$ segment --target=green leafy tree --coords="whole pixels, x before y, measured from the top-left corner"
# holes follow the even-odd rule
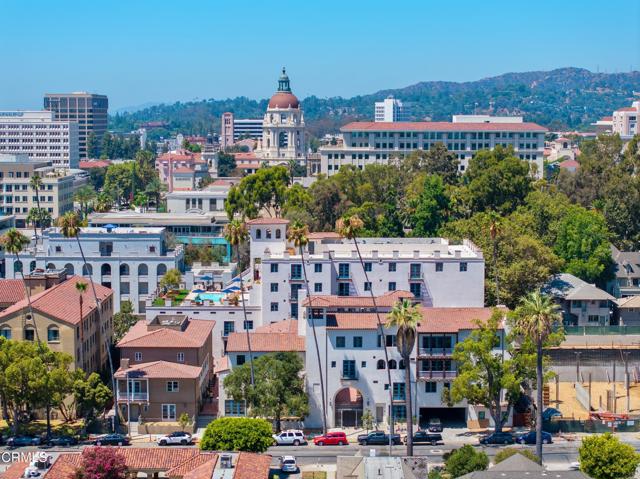
[[[462,447],[452,451],[444,455],[445,463],[445,470],[452,478],[456,478],[472,472],[486,470],[489,464],[489,459],[486,453],[482,451],[477,451],[470,445],[465,445]]]
[[[251,372],[249,367],[246,363],[233,369],[231,373],[225,378],[223,383],[226,393],[236,401],[245,401],[251,405],[250,414],[271,419],[275,422],[276,431],[280,431],[282,417],[305,417],[308,413],[308,399],[304,384],[304,379],[301,374],[304,368],[302,361],[297,353],[289,352],[282,352],[263,355],[254,360],[255,378],[253,386],[251,384]]]
[[[173,268],[169,270],[164,274],[160,280],[160,286],[167,289],[175,289],[179,287],[182,280],[182,275],[178,269]]]
[[[45,228],[50,226],[52,222],[52,217],[50,212],[44,208],[36,208],[38,207],[30,209],[25,222],[32,224],[34,229],[34,234],[37,238],[37,232],[36,228],[39,226],[41,228],[41,232]]]
[[[401,169],[407,174],[412,176],[421,173],[426,173],[429,175],[438,175],[445,184],[453,184],[457,183],[459,177],[458,172],[459,161],[455,154],[449,151],[442,142],[437,142],[427,150],[415,150],[402,160],[401,165]]]
[[[133,306],[130,301],[126,300],[127,301],[121,301],[119,312],[113,315],[113,330],[114,340],[116,343],[120,341],[129,330],[138,320],[137,316],[134,313]]]
[[[133,192],[134,183],[136,176],[135,170],[136,166],[135,162],[129,161],[130,162],[114,163],[108,167],[105,177],[103,191],[108,194],[112,201],[120,205],[124,201],[129,202]]]
[[[242,179],[239,184],[231,187],[224,207],[230,220],[238,213],[243,217],[254,218],[263,212],[272,217],[280,217],[285,202],[287,187],[289,183],[289,175],[287,167],[283,166],[259,168],[256,173],[249,175]]]
[[[424,177],[422,190],[417,198],[408,201],[413,214],[412,215],[413,236],[422,237],[430,237],[436,234],[439,229],[446,219],[449,207],[449,199],[445,191],[443,181],[440,176],[434,175]]]
[[[105,409],[112,399],[113,395],[111,390],[103,383],[100,377],[97,373],[92,373],[87,377],[78,378],[74,381],[72,389],[79,412],[80,416],[86,419],[90,419],[94,417]]]
[[[373,427],[374,423],[374,419],[373,415],[370,410],[367,409],[362,413],[361,420],[362,427],[366,429],[367,434]]]
[[[178,424],[180,427],[183,432],[188,426],[193,425],[193,421],[189,414],[185,412],[184,412],[179,416],[178,420]]]
[[[579,449],[579,454],[580,470],[593,479],[626,479],[634,477],[637,469],[640,464],[640,454],[637,453],[632,445],[623,443],[616,437],[608,433],[601,435],[594,435],[584,438]]]
[[[494,457],[494,464],[498,464],[511,457],[516,454],[520,454],[533,462],[540,463],[539,458],[531,451],[527,449],[503,448],[498,451]]]
[[[91,159],[99,158],[99,145],[95,134],[92,130],[87,137],[86,149],[87,151],[87,157]]]
[[[273,443],[271,424],[267,421],[259,418],[231,417],[223,417],[215,420],[208,424],[199,444],[201,450],[226,451],[242,451],[258,453],[264,453]]]
[[[90,208],[97,195],[93,187],[89,185],[85,185],[78,189],[74,195],[74,201],[80,204],[80,209],[85,218],[87,218],[89,213]]]
[[[218,154],[218,165],[217,172],[219,177],[231,177],[236,167],[235,155],[220,151]]]

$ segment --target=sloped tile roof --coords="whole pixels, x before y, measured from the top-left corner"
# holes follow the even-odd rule
[[[202,371],[202,367],[164,361],[154,361],[151,362],[134,365],[127,369],[119,368],[115,375],[116,378],[126,378],[127,370],[130,377],[137,377],[153,379],[197,379]]]
[[[290,319],[275,322],[267,325],[261,326],[255,329],[255,333],[297,333],[298,329],[298,321]]]
[[[327,239],[337,239],[341,238],[341,235],[335,232],[327,231],[329,232],[312,232],[307,235],[308,240]]]
[[[62,453],[55,461],[45,475],[46,479],[68,479],[74,476],[76,469],[81,466],[82,453]]]
[[[214,366],[214,373],[218,373],[222,372],[227,371],[230,369],[228,356],[222,356],[224,357],[217,358],[213,361],[215,361]]]
[[[188,320],[186,328],[183,331],[170,328],[160,328],[148,330],[147,324],[145,320],[141,320],[131,327],[131,328],[120,341],[116,347],[157,348],[198,348],[203,346],[209,339],[210,334],[214,327],[216,321],[202,320]]]
[[[608,300],[615,301],[614,297],[605,291],[576,277],[576,276],[566,273],[561,273],[553,276],[544,288],[545,292],[555,297],[567,300]]]
[[[217,461],[217,454],[209,453],[200,453],[186,459],[185,461],[177,465],[165,472],[168,477],[188,477],[192,479],[210,479],[211,477]]]
[[[10,465],[5,471],[0,474],[0,479],[18,479],[22,478],[26,468],[30,465],[28,462],[19,461],[21,462],[15,462]]]
[[[301,352],[305,351],[305,338],[294,333],[249,333],[251,340],[251,348],[253,352]],[[248,352],[248,345],[246,332],[234,332],[229,335],[227,342],[227,352]]]
[[[623,309],[630,308],[640,308],[640,296],[631,296],[624,298],[620,298],[618,301],[618,307]]]
[[[82,315],[86,317],[95,310],[96,306],[91,286],[88,280],[75,275],[65,281],[31,297],[31,303],[33,310],[70,324],[76,324],[80,322],[80,314],[79,295],[75,284],[81,281],[89,284],[82,296],[83,300]],[[25,298],[0,313],[0,320],[22,310],[28,306],[27,298]],[[99,301],[103,302],[113,294],[112,290],[94,282],[94,284]]]
[[[476,320],[487,321],[492,315],[495,308],[477,307],[468,307],[466,308],[422,308],[422,319],[417,329],[419,333],[454,333],[463,330],[477,329]],[[506,313],[506,308],[501,310]]]
[[[236,464],[233,479],[268,479],[269,475],[272,458],[270,455],[258,454],[244,452],[240,452]]]
[[[374,330],[378,328],[377,318],[375,313],[368,312],[366,313],[335,313],[327,314],[327,329],[348,330]],[[386,320],[386,313],[379,313],[381,322],[384,324]]]
[[[289,220],[282,218],[257,218],[255,219],[251,219],[246,222],[247,225],[265,225],[284,224],[288,224]]]
[[[348,296],[326,295],[312,295],[311,300],[312,305],[319,308],[324,307],[366,307],[373,308],[373,302],[369,295],[363,296]],[[406,298],[414,298],[413,294],[407,291],[395,290],[376,297],[376,305],[380,307],[391,307],[399,300]],[[305,298],[302,305],[307,306],[310,304],[309,298]]]
[[[25,297],[25,288],[22,280],[18,279],[4,279],[0,281],[0,303],[7,304],[15,303],[21,300]]]

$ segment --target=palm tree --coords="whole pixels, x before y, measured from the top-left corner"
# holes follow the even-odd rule
[[[353,241],[361,265],[364,272],[366,282],[369,283],[369,279],[358,244],[357,238],[358,234],[362,229],[364,225],[363,221],[356,215],[339,218],[336,223],[336,231],[343,237]],[[370,288],[369,291],[376,316],[381,343],[385,358],[388,383],[389,385],[389,405],[390,427],[390,447],[391,445],[391,436],[394,430],[393,405],[393,385],[389,368],[389,358],[386,343],[383,324],[380,317],[375,297],[373,292],[373,288]]]
[[[543,399],[543,345],[550,334],[561,320],[560,308],[550,296],[543,294],[539,291],[535,291],[523,298],[516,311],[516,317],[515,330],[523,337],[531,338],[536,346],[537,403],[536,410],[536,455],[542,461],[542,421]]]
[[[57,220],[62,234],[66,238],[75,238],[83,261],[83,273],[86,269],[88,273],[88,265],[79,236],[81,231],[82,222],[78,214],[74,210],[66,213]],[[117,391],[113,365],[113,361],[111,353],[111,346],[109,338],[105,336],[105,346],[107,353],[108,361],[110,370],[113,393],[115,395]],[[102,324],[100,304],[91,273],[89,279],[96,306],[96,312],[99,324]],[[118,428],[117,420],[118,418],[117,410],[114,418],[116,431]]]
[[[85,185],[77,190],[74,196],[74,200],[80,204],[80,209],[82,212],[85,219],[88,215],[89,211],[89,207],[92,202],[96,197],[96,193],[94,189],[89,185]]]
[[[29,211],[27,216],[25,220],[27,224],[31,223],[33,225],[34,235],[36,239],[37,237],[37,226],[39,214],[39,208],[35,207],[37,208],[31,208]]]
[[[75,289],[79,294],[79,299],[80,317],[82,321],[83,315],[83,295],[87,289],[87,283],[82,281],[78,281],[75,285]],[[80,339],[81,345],[80,349],[81,353],[80,361],[82,365],[82,369],[84,369],[84,335],[83,333],[84,329],[81,324],[80,331]]]
[[[316,331],[315,322],[312,306],[312,299],[306,270],[306,266],[304,258],[304,248],[308,243],[309,227],[296,220],[289,228],[287,237],[288,241],[294,244],[299,250],[302,266],[307,296],[309,304],[307,311],[307,316],[310,320],[312,329],[319,373],[322,402],[322,408],[323,434],[326,434],[327,428],[326,402],[321,358],[319,348]]]
[[[145,189],[145,195],[154,197],[155,201],[155,207],[157,211],[160,205],[161,193],[167,189],[165,184],[161,182],[157,176],[154,176],[151,180],[147,185]]]
[[[405,365],[405,403],[407,426],[407,456],[413,456],[413,415],[411,399],[411,370],[410,363],[412,354],[416,340],[418,324],[422,317],[419,306],[415,306],[407,299],[403,299],[395,304],[388,316],[388,320],[385,327],[389,328],[396,327],[397,329],[396,337],[397,349],[404,361]]]
[[[496,293],[496,305],[500,306],[499,277],[497,265],[498,243],[498,236],[502,233],[500,218],[498,214],[492,211],[489,215],[490,221],[489,232],[493,247],[493,255],[492,262],[493,260],[494,277]]]
[[[237,266],[240,271],[239,277],[240,279],[240,290],[244,319],[244,325],[246,333],[249,357],[251,385],[253,390],[254,382],[254,373],[250,334],[247,325],[247,318],[246,305],[244,297],[244,288],[242,274],[242,269],[240,265],[240,245],[248,239],[248,231],[245,223],[235,219],[225,225],[224,230],[224,234],[226,241],[233,247],[235,245],[237,261]]]
[[[42,178],[40,177],[38,173],[34,173],[31,178],[29,182],[30,187],[34,190],[36,196],[36,200],[37,208],[39,209],[41,208],[40,204],[39,191],[43,186]],[[43,230],[41,227],[41,235],[43,234]],[[37,237],[36,242],[37,244]]]

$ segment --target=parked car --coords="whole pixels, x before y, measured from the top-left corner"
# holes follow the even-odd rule
[[[119,445],[117,446],[129,445],[129,438],[121,434],[107,434],[99,437],[94,440],[93,444],[98,446],[109,445]]]
[[[77,445],[78,441],[75,437],[67,435],[60,435],[62,436],[51,437],[48,441],[49,446],[70,446]]]
[[[429,432],[443,432],[443,426],[439,418],[431,418],[429,422],[427,428]]]
[[[280,459],[280,468],[282,472],[290,473],[294,473],[298,472],[298,467],[294,456],[282,456]]]
[[[494,432],[494,433],[484,436],[480,439],[480,444],[486,445],[495,444],[514,444],[514,439],[511,433],[504,432]]]
[[[170,445],[174,444],[185,445],[192,444],[192,437],[188,432],[178,431],[159,437],[157,442],[161,446]]]
[[[531,431],[517,437],[516,442],[523,444],[536,444],[536,431]],[[553,443],[551,434],[543,431],[542,434],[542,440],[543,444],[551,444]]]
[[[302,431],[298,430],[286,430],[272,436],[277,446],[278,445],[291,445],[298,446],[302,444],[307,444],[307,441]]]
[[[32,446],[41,445],[41,440],[39,437],[26,435],[21,435],[19,436],[15,436],[7,438],[7,445],[10,447]]]
[[[542,414],[542,417],[544,421],[549,421],[554,417],[562,417],[562,413],[558,409],[549,407],[544,410]]]
[[[417,431],[413,436],[413,444],[430,444],[435,446],[439,443],[443,442],[443,439],[441,433],[431,433],[427,431]],[[404,436],[403,441],[405,445],[407,442],[407,436]]]
[[[389,435],[381,431],[375,431],[365,435],[358,435],[358,443],[361,445],[385,445],[389,444]],[[401,445],[401,440],[400,435],[394,434],[391,436],[391,440],[394,445]]]
[[[348,444],[348,440],[344,432],[328,432],[327,434],[319,436],[314,437],[313,440],[314,444],[319,446],[330,445],[340,445],[340,446]]]

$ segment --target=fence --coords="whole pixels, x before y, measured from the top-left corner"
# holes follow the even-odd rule
[[[543,430],[552,434],[559,433],[583,432],[588,433],[601,433],[610,432],[615,429],[618,432],[640,432],[640,419],[633,419],[609,422],[600,420],[581,420],[556,419],[543,422]]]
[[[575,384],[576,398],[577,400],[587,412],[590,412],[591,410],[590,398],[589,393],[580,383],[576,382]]]
[[[619,325],[615,326],[565,326],[564,329],[565,334],[569,336],[580,335],[634,335],[640,335],[640,326],[628,326]]]

